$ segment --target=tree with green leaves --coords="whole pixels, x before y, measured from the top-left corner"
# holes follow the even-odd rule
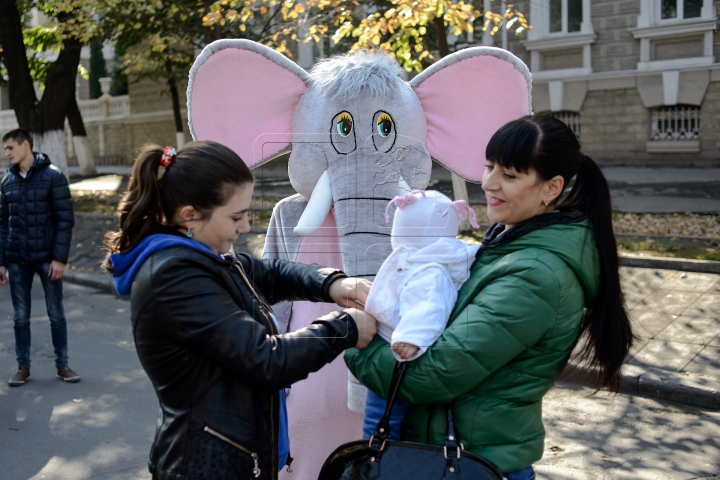
[[[92,12],[82,0],[47,0],[18,3],[12,0],[0,0],[0,43],[3,53],[3,67],[7,73],[10,98],[19,125],[33,133],[35,150],[41,150],[49,155],[52,162],[67,174],[67,163],[64,138],[64,123],[67,116],[74,138],[85,139],[79,142],[78,158],[82,166],[88,160],[87,137],[75,96],[75,84],[80,62],[81,47],[96,35],[97,29]],[[48,16],[48,24],[25,28],[27,14],[33,6]],[[41,99],[37,97],[34,86],[35,81],[44,89]],[[57,55],[52,61],[47,57]]]
[[[165,2],[149,0],[97,0],[103,13],[100,27],[106,38],[113,40],[118,50],[124,52],[123,60],[124,72],[136,80],[147,78],[165,82],[172,101],[178,147],[184,143],[183,125],[178,88],[186,81],[190,69],[198,52],[206,45],[215,40],[226,38],[245,38],[272,45],[280,52],[290,54],[290,45],[297,37],[297,30],[303,15],[309,12],[307,2],[266,0],[250,1],[224,0],[218,3],[212,3],[200,0],[177,0],[173,2]]]

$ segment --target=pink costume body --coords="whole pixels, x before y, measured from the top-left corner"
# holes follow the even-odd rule
[[[343,443],[361,438],[362,432],[363,415],[350,411],[347,406],[348,371],[341,354],[335,360],[307,378],[293,385],[287,398],[290,444],[290,454],[293,458],[292,475],[288,475],[286,469],[280,474],[281,478],[316,479],[324,461],[337,447]],[[316,263],[335,268],[342,269],[339,238],[327,236],[327,232],[337,228],[332,210],[319,230],[310,236],[304,238],[296,258],[297,262],[307,264]],[[296,330],[311,324],[317,318],[340,308],[337,304],[302,302],[294,302],[288,331]]]

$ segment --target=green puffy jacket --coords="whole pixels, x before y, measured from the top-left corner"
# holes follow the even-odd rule
[[[465,449],[489,458],[505,473],[525,468],[542,457],[545,432],[541,417],[542,399],[563,367],[577,340],[585,306],[591,304],[599,284],[599,263],[591,226],[580,212],[556,212],[539,216],[518,225],[499,236],[487,235],[466,283],[462,288],[447,327],[440,339],[409,366],[399,397],[413,404],[403,424],[403,440],[443,445],[445,429],[444,404],[450,404]],[[345,360],[351,372],[371,390],[387,396],[395,360],[387,342],[377,337],[362,352],[352,348],[345,353]]]

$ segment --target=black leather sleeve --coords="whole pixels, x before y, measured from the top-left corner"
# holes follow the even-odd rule
[[[238,307],[237,301],[226,289],[211,260],[198,260],[196,254],[181,258],[177,257],[156,268],[150,266],[153,275],[145,280],[152,282],[153,298],[144,309],[157,309],[156,313],[144,312],[140,315],[165,331],[153,334],[180,343],[208,358],[244,383],[260,390],[276,391],[304,378],[331,361],[344,350],[357,344],[358,333],[353,318],[342,312],[335,312],[320,318],[312,325],[289,334],[273,336],[246,311]],[[313,282],[309,285],[296,279],[314,269],[272,264],[267,268],[256,272],[278,280],[286,290],[301,285],[308,296],[319,295],[325,274],[316,273]],[[138,277],[132,290],[145,288],[143,279]],[[139,352],[142,347],[140,335],[136,335]],[[297,281],[281,280],[287,275],[294,277]]]
[[[339,270],[314,264],[308,265],[276,259],[258,259],[248,254],[240,253],[237,257],[243,265],[250,279],[262,292],[270,303],[274,304],[284,301],[293,301],[304,300],[314,302],[334,302],[328,292],[331,283],[337,279],[347,277],[345,273]]]

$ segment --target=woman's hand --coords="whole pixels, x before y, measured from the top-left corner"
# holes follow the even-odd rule
[[[355,346],[358,349],[362,349],[368,346],[376,334],[377,330],[375,318],[363,310],[360,310],[356,308],[350,308],[343,310],[351,316],[352,316],[356,324],[358,332],[358,340]]]
[[[368,294],[373,283],[365,279],[346,277],[334,281],[329,288],[329,295],[339,306],[349,308],[355,308],[363,310],[367,299]]]

